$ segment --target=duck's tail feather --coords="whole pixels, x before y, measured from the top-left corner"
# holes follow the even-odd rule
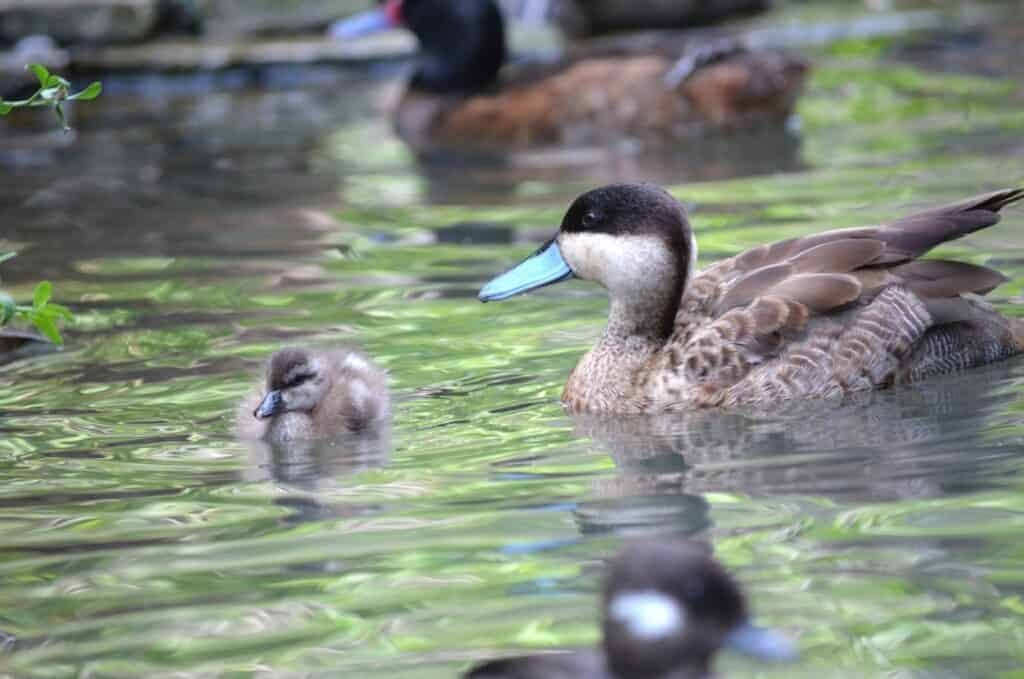
[[[960,238],[998,223],[1001,209],[1024,198],[1024,188],[1009,188],[976,196],[948,205],[919,212],[894,221],[880,228],[876,237],[886,242],[886,250],[876,264],[892,264],[917,258],[942,243]]]

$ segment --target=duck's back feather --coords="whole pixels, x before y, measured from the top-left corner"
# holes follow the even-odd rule
[[[624,138],[676,138],[706,131],[709,127],[732,128],[765,122],[779,123],[789,117],[806,75],[805,63],[780,55],[732,49],[725,57],[699,64],[677,84],[667,77],[674,64],[670,59],[656,55],[581,59],[557,69],[546,68],[540,77],[518,77],[500,84],[495,90],[469,96],[440,96],[411,88],[403,96],[396,112],[396,127],[403,138],[417,149],[448,148],[512,149],[561,144],[592,144],[618,141]]]
[[[952,205],[917,213],[884,225],[831,231],[761,246],[715,264],[696,275],[684,295],[676,321],[676,332],[640,378],[653,405],[685,397],[695,387],[706,404],[735,403],[794,395],[824,395],[877,387],[899,380],[917,379],[953,367],[969,367],[1019,352],[1022,344],[1021,325],[998,314],[983,302],[962,298],[965,293],[985,294],[1006,280],[998,271],[962,262],[915,259],[939,244],[997,223],[1000,208],[1024,198],[1024,189],[1009,189],[979,196]]]

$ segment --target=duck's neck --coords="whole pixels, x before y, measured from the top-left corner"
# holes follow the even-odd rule
[[[612,299],[607,326],[596,345],[582,357],[570,376],[563,393],[563,401],[569,410],[575,412],[633,413],[642,412],[646,409],[643,395],[638,388],[637,377],[641,370],[665,344],[672,332],[674,319],[682,292],[681,280],[642,296]]]
[[[601,342],[620,343],[629,341],[640,342],[661,346],[668,339],[672,332],[682,293],[682,274],[678,274],[667,285],[630,296],[613,296],[610,303],[608,322],[601,338]]]

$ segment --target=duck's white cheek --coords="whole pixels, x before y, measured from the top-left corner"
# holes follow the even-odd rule
[[[686,614],[673,598],[655,590],[621,592],[610,602],[609,615],[617,622],[623,625],[634,638],[646,641],[652,641],[682,635],[686,624]]]
[[[558,245],[564,259],[577,277],[603,283],[609,267],[614,261],[614,252],[616,248],[616,237],[607,234],[595,233],[563,233],[559,238]]]
[[[648,235],[613,235],[601,233],[563,233],[559,238],[559,247],[563,257],[577,277],[598,282],[610,290],[625,292],[642,289],[672,268],[672,256],[661,239]]]

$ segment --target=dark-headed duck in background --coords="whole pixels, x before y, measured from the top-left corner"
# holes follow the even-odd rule
[[[487,662],[471,669],[463,679],[703,679],[711,676],[711,666],[716,652],[725,647],[768,661],[794,660],[798,654],[793,643],[779,633],[752,624],[743,595],[735,581],[701,544],[672,540],[650,541],[628,545],[609,567],[603,594],[603,642],[600,648],[581,651],[509,658]]]
[[[420,43],[415,70],[394,114],[397,133],[419,153],[445,149],[499,151],[548,146],[605,144],[626,139],[677,139],[700,135],[714,129],[734,129],[767,126],[784,127],[806,78],[807,64],[775,53],[728,48],[693,51],[676,61],[657,55],[583,58],[544,70],[543,74],[505,74],[507,55],[504,19],[494,0],[387,0],[381,7],[334,24],[331,35],[344,40],[388,27],[403,27],[413,32]]]

